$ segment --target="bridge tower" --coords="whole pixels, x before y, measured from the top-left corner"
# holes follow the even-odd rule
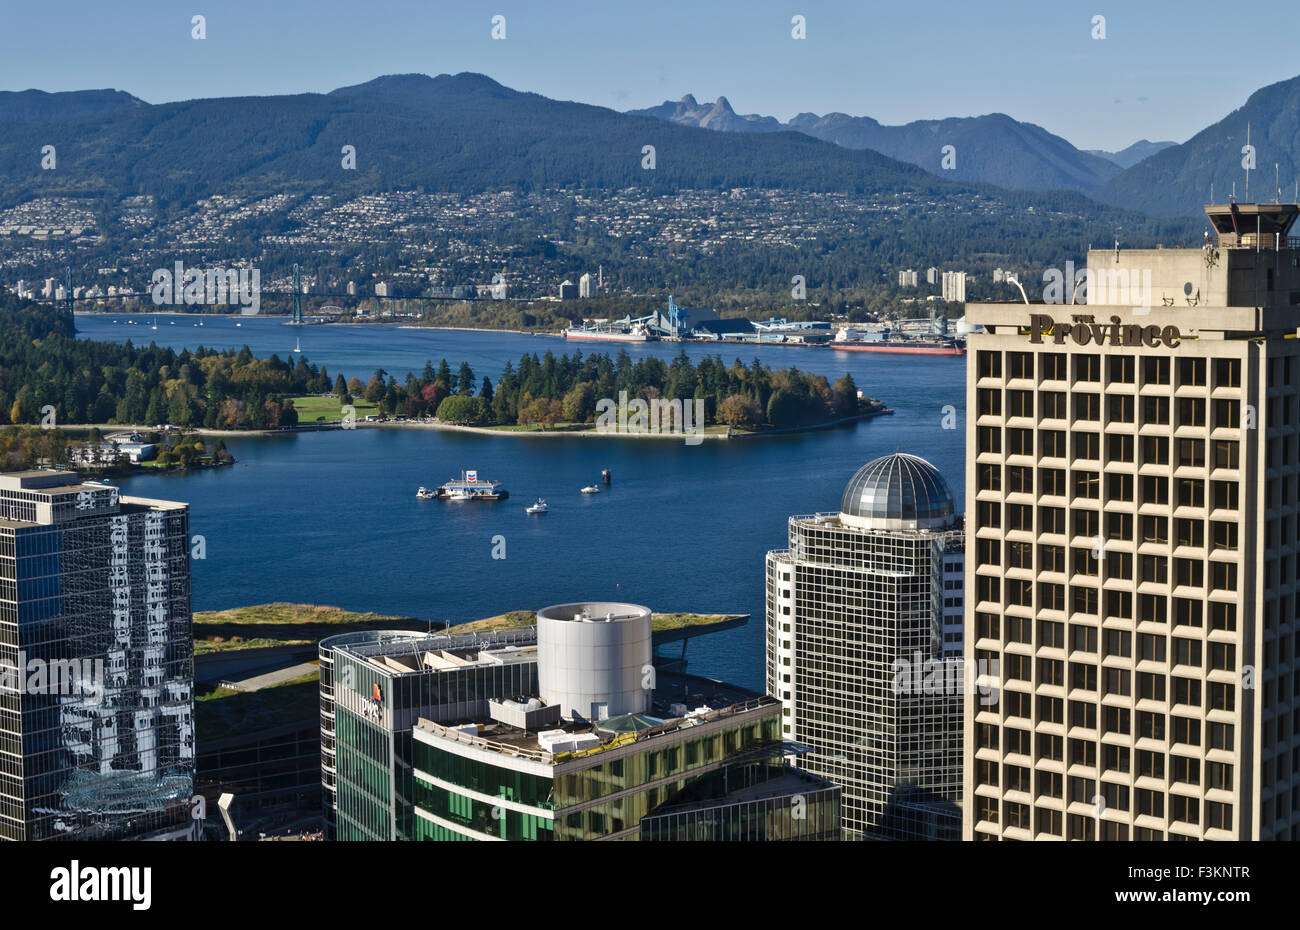
[[[301,305],[301,288],[300,279],[299,266],[296,262],[293,267],[292,324],[299,325],[303,324],[302,310]]]
[[[74,304],[70,266],[65,266],[65,303],[67,312],[71,316],[74,312]]]

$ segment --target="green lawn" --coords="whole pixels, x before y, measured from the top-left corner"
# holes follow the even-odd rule
[[[317,642],[323,638],[341,633],[367,629],[390,629],[427,630],[427,623],[411,618],[345,611],[337,607],[280,603],[273,603],[219,611],[194,613],[193,626],[196,654],[211,652]]]
[[[207,466],[213,464],[213,456],[208,453],[197,458],[193,463],[193,467]],[[156,458],[139,463],[142,467],[155,469],[163,468]],[[179,466],[179,460],[174,459],[169,468]]]
[[[341,420],[341,405],[337,397],[332,395],[322,396],[313,395],[291,398],[298,414],[299,424],[310,424],[323,417],[326,421]],[[353,406],[358,419],[371,415],[376,415],[380,413],[378,406],[360,398],[354,398]]]
[[[310,719],[320,716],[319,672],[312,672],[299,678],[254,692],[244,692],[221,687],[195,698],[195,730],[202,740],[213,740]]]
[[[523,628],[535,625],[537,615],[532,611],[512,611],[504,614],[459,625],[451,628],[449,632],[455,634],[474,632],[483,632]],[[691,627],[703,627],[733,619],[741,615],[721,614],[670,613],[654,613],[652,617],[652,632],[663,632]]]
[[[286,645],[305,645],[333,635],[359,630],[378,629],[428,630],[428,623],[414,618],[344,611],[338,607],[284,603],[273,603],[231,609],[223,611],[194,613],[193,629],[195,654]],[[524,628],[535,625],[535,611],[518,610],[452,627],[449,632],[457,634]],[[703,627],[733,619],[736,614],[656,613],[652,615],[652,631],[659,633],[690,627]]]

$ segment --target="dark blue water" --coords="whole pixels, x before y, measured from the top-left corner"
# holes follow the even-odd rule
[[[790,436],[688,445],[675,441],[479,436],[414,429],[372,429],[226,441],[240,463],[232,468],[195,473],[141,476],[122,481],[126,493],[189,502],[193,532],[206,537],[207,559],[193,562],[194,608],[199,611],[272,601],[304,602],[453,622],[578,599],[621,598],[659,610],[751,613],[749,626],[699,639],[689,647],[692,671],[756,688],[762,686],[764,554],[785,546],[788,515],[837,509],[843,488],[858,466],[896,449],[926,456],[948,477],[961,506],[964,431],[941,428],[944,404],[964,410],[964,358],[867,355],[781,347],[731,349],[725,354],[834,376],[849,370],[866,393],[884,400],[897,413],[845,428]],[[397,374],[422,367],[426,357],[469,360],[479,374],[497,375],[500,365],[529,348],[564,350],[559,340],[505,334],[433,332],[380,327],[306,327],[312,360],[351,376],[382,367]],[[457,503],[415,500],[416,487],[440,484],[466,467],[504,482],[512,496],[504,503]],[[257,319],[204,328],[204,345],[243,345],[265,355],[293,329]],[[608,467],[613,486],[592,498],[578,493]],[[112,323],[77,320],[82,333],[106,339]],[[527,517],[523,508],[540,495],[552,505],[547,516]],[[629,349],[672,356],[680,347],[651,345]],[[505,537],[506,559],[492,559],[493,537]],[[178,333],[171,345],[195,345],[200,340]],[[229,329],[225,343],[210,338]]]

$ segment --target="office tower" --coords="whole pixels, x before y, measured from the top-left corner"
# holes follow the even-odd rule
[[[966,272],[944,272],[942,278],[942,296],[945,301],[954,302],[965,302]]]
[[[959,676],[961,661],[963,530],[949,486],[934,466],[915,456],[899,453],[876,459],[859,469],[843,492],[840,511],[789,518],[789,548],[767,555],[767,690],[782,699],[783,738],[812,750],[798,757],[797,766],[842,786],[844,828],[876,839],[959,839],[960,823],[962,686]],[[921,681],[930,672],[944,672],[938,685]]]
[[[382,840],[413,838],[411,764],[412,730],[419,719],[439,721],[486,714],[489,701],[536,690],[536,641],[534,629],[454,635],[401,631],[362,631],[329,637],[319,642],[321,709],[321,781],[327,839]]]
[[[44,470],[0,474],[0,705],[0,729],[8,762],[0,776],[0,837],[7,839],[187,839],[201,822],[190,818],[194,757],[192,643],[190,603],[188,511],[186,505],[120,496],[113,486],[80,483],[75,472]]]
[[[927,284],[931,285],[940,284],[940,275],[938,267],[931,266],[926,273],[926,278]]]
[[[967,390],[968,648],[978,660],[999,662],[1001,699],[996,705],[966,707],[965,837],[976,839],[1296,839],[1300,829],[1295,712],[1298,539],[1300,344],[1292,337],[1300,323],[1300,243],[1287,235],[1300,209],[1294,204],[1231,204],[1205,207],[1218,239],[1198,249],[1100,250],[1088,254],[1086,305],[971,304],[966,318],[984,329],[970,334]],[[1076,284],[1057,273],[1048,296],[1068,303]]]
[[[392,634],[387,642],[336,639],[322,642],[322,771],[336,775],[338,839],[495,840],[663,839],[668,840],[837,840],[840,835],[839,787],[791,769],[782,760],[778,701],[724,683],[667,671],[654,665],[651,614],[646,608],[625,604],[583,602],[539,610],[536,629],[511,631],[518,642],[507,645],[484,638]],[[674,642],[690,632],[675,628],[665,633]]]
[[[593,297],[593,278],[589,273],[585,273],[580,277],[579,284],[579,297],[585,299]]]

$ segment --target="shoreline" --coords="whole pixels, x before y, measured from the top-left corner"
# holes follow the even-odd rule
[[[347,322],[326,321],[297,324],[303,326],[361,327],[390,326],[398,329],[416,331],[425,330],[449,332],[493,333],[554,338],[567,342],[563,332],[486,327],[421,325],[393,320],[351,320]],[[836,348],[829,343],[781,342],[776,341],[762,342],[752,340],[681,338],[654,341],[672,344],[686,344],[734,348],[765,348],[770,347],[815,349]],[[248,315],[236,314],[138,311],[132,314],[139,316],[170,316],[186,318],[249,319],[291,320],[291,314],[263,313]],[[121,315],[99,310],[77,310],[76,315],[98,316]],[[618,340],[594,340],[591,344],[612,345],[628,345]],[[285,325],[296,325],[286,321]]]
[[[277,429],[235,430],[198,427],[178,429],[177,433],[224,438],[235,437],[270,437],[312,432],[349,431],[354,429],[395,428],[411,428],[494,436],[525,437],[568,437],[649,440],[668,440],[683,441],[696,438],[693,434],[678,432],[628,432],[598,429],[593,425],[586,425],[581,429],[509,429],[455,424],[429,420],[390,421],[384,422],[358,422],[346,430],[338,420],[323,424],[305,424]],[[808,426],[741,432],[728,428],[706,427],[706,431],[698,434],[699,440],[734,440],[776,435],[788,435],[827,429],[894,413],[889,407],[875,410]],[[88,430],[95,428],[105,431],[159,432],[155,427],[114,424],[57,424],[53,428],[63,430]]]

